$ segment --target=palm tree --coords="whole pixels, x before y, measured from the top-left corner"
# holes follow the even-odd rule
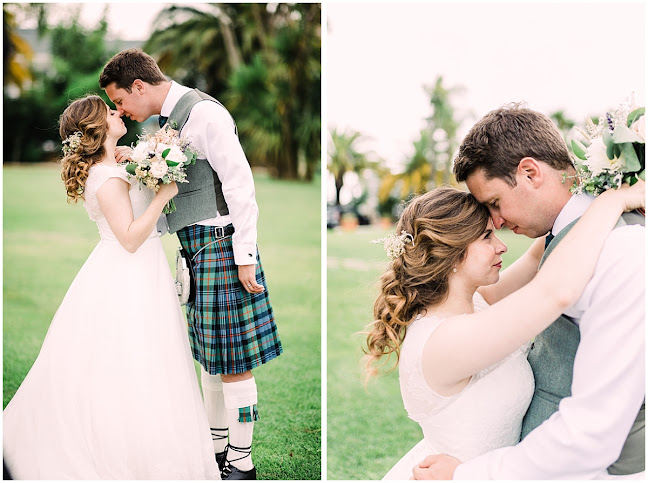
[[[456,116],[456,112],[451,102],[452,95],[464,89],[460,87],[447,88],[443,86],[443,76],[438,76],[433,86],[428,86],[424,88],[430,97],[430,103],[434,112],[427,118],[427,129],[431,133],[434,144],[435,155],[432,160],[438,173],[437,179],[433,180],[435,186],[447,184],[454,180],[452,176],[452,158],[459,145],[457,138],[457,133],[460,123]]]
[[[380,187],[378,193],[379,203],[385,203],[392,195],[402,200],[407,199],[410,195],[423,193],[428,190],[436,172],[435,164],[433,162],[434,148],[434,142],[428,130],[422,130],[417,141],[414,142],[414,153],[409,159],[403,172],[397,173],[387,173],[383,175]]]
[[[33,51],[27,42],[16,33],[15,13],[11,7],[18,8],[16,5],[3,4],[3,84],[17,86],[21,91],[27,83],[33,80],[30,64],[33,57]]]
[[[455,111],[450,101],[451,94],[459,88],[446,89],[443,85],[443,80],[440,75],[433,86],[424,88],[430,97],[433,113],[426,119],[427,127],[419,132],[419,137],[413,144],[414,152],[408,161],[403,172],[383,174],[378,194],[380,203],[384,203],[391,197],[395,196],[406,199],[413,195],[420,194],[438,186],[454,183],[454,179],[451,175],[452,166],[450,161],[458,145],[456,137],[459,123],[456,119]]]
[[[162,70],[184,84],[195,86],[222,100],[232,112],[237,121],[243,145],[252,165],[266,165],[274,176],[287,179],[312,179],[320,159],[320,102],[321,4],[227,4],[206,4],[199,9],[187,6],[173,6],[162,11],[155,20],[156,30],[143,48],[156,58]]]
[[[297,4],[289,7],[282,3],[275,12],[275,19],[266,30],[274,34],[263,37],[265,46],[253,56],[251,61],[234,72],[230,78],[230,90],[223,96],[240,120],[239,128],[243,138],[249,138],[248,147],[260,157],[266,159],[276,176],[289,179],[311,179],[319,162],[321,146],[320,141],[321,124],[320,111],[321,101],[320,40],[320,4]]]
[[[339,132],[334,128],[330,133],[330,145],[328,155],[327,170],[334,176],[336,193],[335,202],[336,206],[340,207],[340,193],[344,183],[344,175],[348,172],[354,172],[359,174],[370,164],[365,153],[359,151],[357,146],[358,142],[362,140],[363,135],[357,131]]]
[[[208,92],[220,95],[227,85],[227,80],[231,72],[240,66],[244,58],[244,53],[239,42],[240,35],[236,33],[235,19],[240,25],[244,16],[242,11],[236,12],[239,5],[219,4],[209,3],[200,8],[182,5],[173,5],[161,11],[154,22],[154,32],[142,48],[156,58],[161,69],[183,83],[196,86]],[[247,52],[248,58],[253,52]]]

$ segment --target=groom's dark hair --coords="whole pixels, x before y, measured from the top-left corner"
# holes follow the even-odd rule
[[[99,83],[101,88],[104,89],[110,84],[115,83],[116,87],[124,89],[130,93],[133,82],[137,79],[139,79],[152,85],[157,85],[167,80],[155,61],[151,56],[139,49],[133,48],[118,52],[105,66],[100,76]]]
[[[474,125],[464,139],[454,160],[454,173],[458,182],[464,181],[478,169],[482,169],[487,179],[500,178],[512,186],[516,185],[516,173],[519,162],[527,156],[546,163],[555,170],[567,170],[574,167],[562,134],[548,116],[516,104],[512,104],[490,112]]]

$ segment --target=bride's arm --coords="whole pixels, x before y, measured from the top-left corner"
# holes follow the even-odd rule
[[[129,184],[120,178],[110,178],[101,185],[97,192],[97,197],[101,210],[118,241],[127,251],[134,253],[150,235],[155,226],[164,206],[177,192],[177,187],[175,183],[161,185],[158,191],[144,213],[139,218],[134,219],[129,193]]]
[[[490,306],[527,284],[534,278],[537,273],[539,264],[544,251],[545,236],[535,240],[525,253],[512,264],[501,272],[499,280],[495,283],[491,285],[481,287],[477,290],[484,298]]]
[[[606,238],[617,222],[622,212],[645,206],[645,183],[641,180],[637,186],[608,191],[598,196],[585,213],[549,256],[535,278],[522,288],[481,312],[453,317],[440,325],[426,344],[423,360],[425,379],[437,386],[451,386],[502,359],[543,331],[568,307],[576,302],[592,275]]]

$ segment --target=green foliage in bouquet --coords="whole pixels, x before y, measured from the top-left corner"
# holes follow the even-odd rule
[[[149,189],[157,192],[159,184],[168,184],[173,182],[184,183],[189,182],[186,178],[186,168],[196,162],[198,154],[187,139],[179,137],[179,132],[168,125],[152,135],[142,135],[133,150],[130,163],[126,164],[125,169],[128,174],[135,177]],[[174,212],[176,207],[172,198],[162,211],[166,214]]]
[[[631,108],[627,105],[623,105],[615,110],[608,112],[595,123],[592,119],[588,119],[586,125],[587,132],[580,131],[587,140],[587,145],[575,139],[571,139],[571,147],[576,160],[577,175],[578,181],[571,189],[573,193],[582,193],[597,195],[611,188],[618,188],[622,183],[635,184],[639,178],[645,181],[645,107]]]

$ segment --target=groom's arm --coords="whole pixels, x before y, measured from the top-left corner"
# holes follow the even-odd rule
[[[204,154],[222,184],[222,192],[229,209],[229,216],[235,229],[232,239],[235,263],[240,266],[256,264],[257,224],[259,212],[255,196],[255,187],[251,169],[236,133],[233,119],[225,108],[211,101],[202,101],[195,105],[183,131],[191,134],[197,149]]]
[[[637,226],[618,228],[609,237],[592,279],[575,308],[586,307],[580,320],[581,340],[575,359],[571,397],[562,400],[558,411],[532,432],[519,445],[492,451],[458,466],[453,479],[590,479],[602,472],[617,459],[645,396],[644,229]]]

